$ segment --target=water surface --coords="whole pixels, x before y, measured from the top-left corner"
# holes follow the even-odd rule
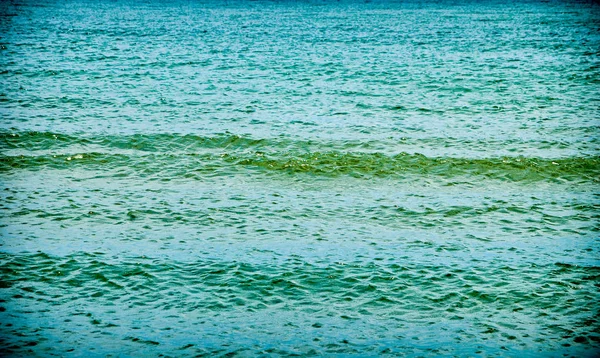
[[[324,356],[596,356],[600,350],[599,138],[600,8],[591,2],[557,1],[418,2],[378,1],[126,1],[104,2],[77,0],[64,2],[20,0],[0,3],[0,354],[10,356]]]

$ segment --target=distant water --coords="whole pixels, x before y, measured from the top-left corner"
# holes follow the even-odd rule
[[[411,356],[596,356],[600,354],[600,120],[600,5],[582,1],[94,1],[46,1],[10,0],[0,5],[0,356]]]

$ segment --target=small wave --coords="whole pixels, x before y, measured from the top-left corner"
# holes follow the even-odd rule
[[[51,132],[0,130],[0,150],[9,151],[52,151],[82,147],[99,152],[104,151],[114,152],[114,149],[156,153],[169,153],[181,151],[190,152],[217,149],[232,151],[245,151],[258,150],[266,152],[323,152],[330,151],[372,153],[379,153],[389,155],[399,154],[403,152],[425,150],[429,153],[441,153],[440,156],[450,156],[444,153],[458,153],[454,157],[460,157],[460,153],[467,153],[468,158],[484,158],[489,155],[489,148],[501,148],[509,152],[508,156],[515,157],[522,153],[536,153],[525,157],[534,157],[552,150],[556,150],[555,154],[564,152],[566,148],[572,147],[578,142],[583,152],[582,156],[594,156],[598,151],[594,149],[598,141],[594,136],[583,142],[577,139],[561,138],[561,140],[505,138],[483,138],[479,139],[451,137],[404,136],[365,140],[303,140],[284,137],[268,138],[254,138],[250,136],[227,133],[214,134],[206,136],[193,134],[163,133],[119,135],[90,135],[81,133],[69,134]],[[597,127],[581,129],[587,132],[594,132]],[[567,156],[572,155],[573,151],[567,152]],[[549,156],[544,159],[553,159]]]
[[[19,170],[66,169],[77,168],[94,170],[103,169],[109,174],[110,170],[125,169],[128,175],[157,175],[174,178],[194,173],[213,174],[229,174],[237,172],[245,172],[269,174],[307,174],[328,177],[350,176],[362,178],[381,177],[390,177],[401,178],[408,176],[435,177],[451,178],[463,176],[514,182],[531,182],[555,180],[597,182],[600,175],[600,157],[578,157],[555,159],[528,158],[522,157],[487,158],[481,159],[442,157],[429,157],[419,154],[402,153],[397,155],[387,155],[380,153],[372,153],[333,151],[317,152],[279,151],[275,152],[226,150],[227,145],[235,146],[239,140],[229,137],[215,144],[222,149],[216,153],[196,152],[171,153],[113,154],[105,152],[90,152],[67,154],[59,154],[0,156],[0,172],[8,173]],[[138,145],[152,145],[140,141]],[[254,141],[254,145],[260,145],[260,141]]]

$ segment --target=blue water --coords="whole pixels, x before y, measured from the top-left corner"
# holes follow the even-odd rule
[[[83,1],[15,1],[0,2],[0,356],[552,356],[596,356],[600,350],[600,283],[599,192],[600,6],[587,1]]]

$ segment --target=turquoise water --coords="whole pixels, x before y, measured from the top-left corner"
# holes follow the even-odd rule
[[[600,59],[600,6],[586,1],[182,1],[14,1],[0,3],[0,356],[6,356],[473,356],[597,356],[600,351],[600,159],[599,155]]]

